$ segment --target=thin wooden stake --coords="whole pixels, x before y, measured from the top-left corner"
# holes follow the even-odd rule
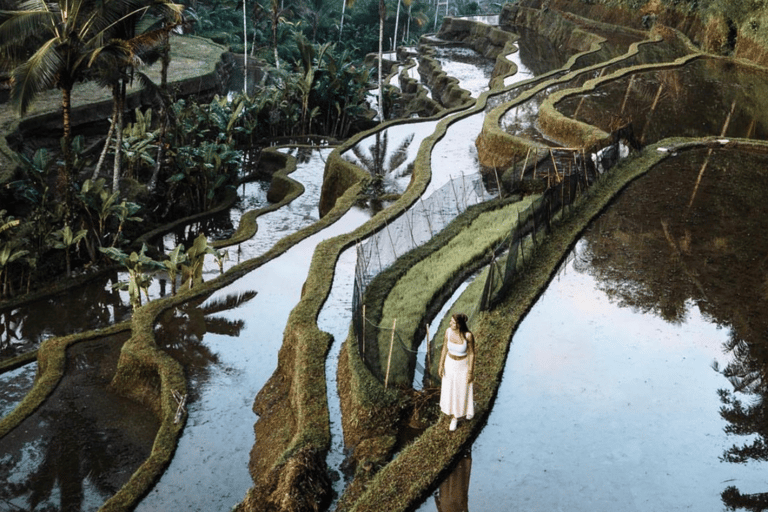
[[[393,322],[392,333],[389,352],[386,375],[385,380],[385,389],[389,388],[388,387],[388,382],[390,373],[391,361],[393,350],[394,341],[396,324],[397,319],[395,318]]]
[[[621,109],[621,114],[623,114],[625,109],[629,94],[633,84],[635,78],[635,74],[632,74],[628,83]]]
[[[393,254],[395,258],[395,260],[398,259],[398,258],[395,245],[389,228],[389,224],[385,221],[385,227],[389,237],[392,248]]]
[[[521,181],[523,180],[524,172],[527,166],[527,162],[530,154],[531,149],[530,146],[527,150],[525,161],[521,171],[520,180]]]
[[[650,110],[646,118],[646,122],[643,129],[641,136],[641,143],[645,141],[646,135],[647,130],[650,123],[650,119],[654,112],[661,95],[663,88],[663,83],[659,83],[659,88],[653,102]]]
[[[693,192],[688,204],[688,208],[690,208],[694,201],[701,181],[705,170],[710,160],[711,156],[713,152],[713,147],[708,150],[707,156],[701,168],[696,181]],[[723,126],[721,130],[720,136],[723,137],[727,131],[730,121],[732,115],[735,109],[736,101],[734,100],[731,107],[730,111],[727,116]]]
[[[558,170],[558,169],[553,153],[552,149],[549,150],[549,151],[555,172],[558,184],[561,180],[560,176]]]
[[[497,183],[497,187],[499,191],[499,198],[503,200],[503,193],[502,188],[497,170],[497,169],[494,165],[494,171]]]
[[[366,358],[366,350],[365,352],[366,344],[365,330],[366,324],[366,305],[364,304],[363,303],[362,312],[363,317],[362,322],[362,335],[363,341],[362,345],[363,351],[363,359],[365,362]]]
[[[425,373],[427,377],[427,384],[431,386],[431,346],[430,329],[430,325],[426,323],[426,348],[425,369]]]

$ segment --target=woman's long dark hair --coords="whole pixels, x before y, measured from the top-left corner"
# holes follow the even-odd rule
[[[468,318],[466,314],[462,313],[457,313],[451,316],[455,321],[457,325],[462,336],[469,331],[467,324]]]

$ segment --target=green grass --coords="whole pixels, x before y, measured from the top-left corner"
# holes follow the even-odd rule
[[[479,215],[445,244],[427,257],[412,266],[392,287],[385,301],[379,325],[387,327],[397,320],[397,332],[410,350],[417,347],[421,340],[415,338],[430,306],[439,292],[459,274],[472,267],[473,263],[487,258],[508,235],[511,228],[517,221],[519,211],[527,208],[535,198],[530,196],[522,200]],[[408,371],[410,356],[398,342],[392,353],[390,383],[408,386],[411,378]],[[387,368],[390,349],[390,333],[384,330],[378,338],[380,364],[383,369]]]

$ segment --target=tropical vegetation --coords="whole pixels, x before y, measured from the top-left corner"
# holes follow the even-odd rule
[[[88,267],[120,262],[125,266],[129,253],[141,254],[131,242],[156,225],[213,208],[225,198],[242,177],[243,151],[263,146],[276,137],[318,135],[340,140],[373,125],[375,113],[369,108],[370,90],[376,71],[361,63],[365,54],[416,41],[434,14],[432,5],[419,0],[399,1],[364,0],[341,2],[310,0],[289,3],[265,0],[236,4],[230,0],[185,0],[184,4],[165,0],[58,0],[48,3],[37,0],[5,0],[0,3],[0,73],[11,85],[10,100],[23,117],[40,93],[53,88],[61,90],[61,145],[16,154],[16,172],[1,192],[4,208],[0,233],[0,298],[15,296],[56,275],[72,275]],[[259,83],[203,104],[192,98],[176,98],[166,82],[175,33],[194,33],[228,46],[233,52],[245,52],[266,71]],[[72,89],[80,82],[91,82],[110,91],[113,105],[105,134],[100,139],[80,137],[72,126],[71,105]],[[125,109],[128,84],[141,86],[152,103],[131,112]],[[162,69],[159,84],[149,78],[146,67],[159,62]]]

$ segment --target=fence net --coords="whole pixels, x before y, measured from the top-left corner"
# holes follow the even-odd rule
[[[442,336],[438,333],[433,343],[407,339],[395,325],[376,325],[367,319],[363,302],[367,286],[373,278],[407,252],[425,243],[470,206],[492,198],[484,189],[481,174],[453,179],[427,199],[418,202],[409,210],[357,247],[358,253],[353,301],[353,327],[360,355],[371,373],[384,385],[417,388],[439,385],[436,369],[442,347]],[[508,235],[496,249],[486,274],[483,291],[477,305],[466,312],[472,319],[478,312],[491,309],[505,297],[518,274],[523,270],[556,218],[568,215],[576,201],[589,194],[591,186],[605,176],[608,168],[595,165],[594,159],[580,158],[580,166],[572,169],[570,174],[563,175],[526,209],[520,212]],[[616,140],[613,144],[618,153],[620,142]],[[385,338],[388,342],[385,348],[382,342]]]

